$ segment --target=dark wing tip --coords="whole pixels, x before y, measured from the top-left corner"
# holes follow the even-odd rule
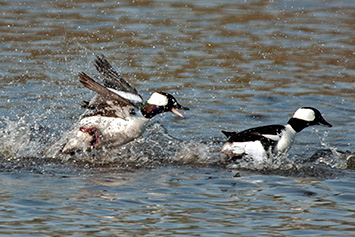
[[[140,96],[135,88],[131,86],[128,82],[124,80],[120,74],[115,70],[105,57],[104,55],[99,56],[97,55],[95,60],[95,64],[94,64],[98,72],[102,74],[105,78],[104,85],[110,88],[132,93],[137,95]]]
[[[95,81],[85,73],[84,72],[80,72],[79,75],[79,81],[87,88],[94,91],[104,97],[108,96],[112,93],[107,89],[106,88]],[[118,96],[119,95],[115,96],[118,97]]]
[[[89,103],[90,105],[89,101],[84,100],[80,103],[80,107],[82,108],[86,108],[85,109],[89,108]]]
[[[93,79],[90,78],[86,73],[82,72],[81,71],[78,75],[79,77],[79,81],[86,87],[91,88],[92,84],[93,81],[94,83]]]
[[[112,68],[111,64],[107,61],[104,55],[98,56],[100,55],[96,55],[95,64],[95,66],[98,72],[103,73],[106,71],[104,70],[108,70]]]
[[[228,137],[226,138],[230,138],[232,135],[233,134],[235,133],[233,132],[231,132],[222,130],[221,132],[226,136]]]

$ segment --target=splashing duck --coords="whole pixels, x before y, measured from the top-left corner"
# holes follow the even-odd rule
[[[230,157],[239,158],[246,156],[251,158],[256,161],[262,161],[266,159],[270,153],[274,155],[279,155],[287,152],[291,146],[297,133],[303,130],[304,128],[315,125],[320,125],[332,127],[322,116],[320,112],[316,109],[311,107],[300,107],[294,114],[287,124],[288,125],[271,125],[258,127],[249,129],[239,132],[232,132],[222,131],[227,137],[227,142],[222,147],[221,151]]]
[[[83,107],[88,108],[75,125],[70,134],[72,134],[64,145],[61,150],[62,153],[72,153],[76,151],[88,151],[105,147],[113,147],[125,144],[141,136],[145,130],[145,128],[151,118],[161,113],[167,112],[171,112],[182,118],[184,117],[179,110],[190,110],[186,107],[180,105],[172,95],[164,92],[154,92],[144,104],[142,96],[138,94],[137,90],[121,77],[121,75],[114,70],[110,63],[106,60],[104,56],[97,56],[95,63],[95,67],[104,77],[104,84],[102,85],[94,80],[83,72],[79,73],[80,82],[87,88],[97,93],[92,100],[84,103]]]

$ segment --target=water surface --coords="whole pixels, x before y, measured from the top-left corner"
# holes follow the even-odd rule
[[[0,202],[0,233],[24,235],[173,235],[259,234],[278,235],[351,235],[354,231],[354,172],[346,161],[354,153],[355,99],[355,68],[354,21],[355,3],[346,0],[336,1],[142,1],[25,1],[0,1],[1,16],[0,29],[0,112],[0,169],[1,173]],[[168,113],[154,118],[143,137],[114,152],[80,156],[69,159],[53,159],[42,154],[43,150],[70,128],[83,111],[80,107],[80,102],[95,95],[79,83],[77,73],[84,71],[95,78],[98,74],[92,64],[96,54],[103,54],[132,85],[146,98],[154,91],[167,91],[191,109],[182,120]],[[296,109],[302,106],[316,107],[333,126],[332,128],[315,127],[306,129],[299,134],[287,157],[271,161],[259,167],[244,163],[237,165],[230,164],[218,150],[225,139],[220,130],[240,130],[267,124],[285,124]]]

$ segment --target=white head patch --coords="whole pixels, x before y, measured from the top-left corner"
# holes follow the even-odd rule
[[[150,104],[153,104],[159,106],[164,106],[168,104],[168,98],[166,96],[156,92],[154,92],[148,100],[147,102]]]
[[[305,108],[301,108],[299,109],[294,113],[293,118],[295,118],[307,121],[314,121],[315,119],[315,112],[311,109]]]

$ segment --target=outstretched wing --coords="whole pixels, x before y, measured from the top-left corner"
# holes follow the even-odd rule
[[[97,94],[93,101],[90,102],[89,106],[94,110],[92,114],[100,114],[105,116],[114,117],[125,117],[125,114],[123,112],[125,107],[137,108],[130,101],[124,98],[112,91],[107,88],[96,82],[86,74],[83,72],[79,73],[80,82],[86,87],[96,92]]]
[[[137,103],[137,102],[142,103],[143,99],[142,98],[138,93],[137,90],[126,81],[125,81],[119,73],[115,71],[111,65],[106,59],[103,55],[101,57],[99,56],[98,55],[95,61],[95,66],[99,73],[100,72],[105,77],[104,84],[107,87],[116,91],[116,92],[119,91],[122,95],[124,97]]]

